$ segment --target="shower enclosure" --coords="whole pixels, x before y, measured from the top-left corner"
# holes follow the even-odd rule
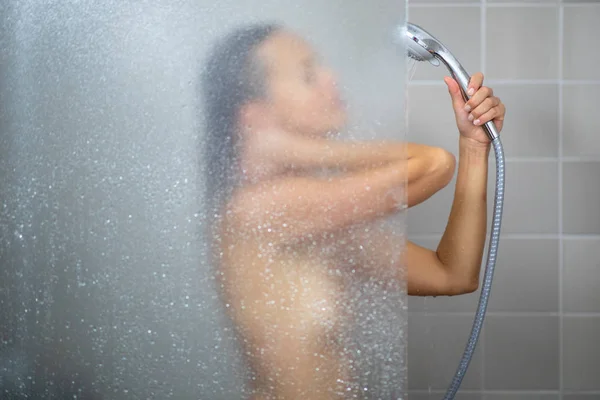
[[[307,1],[125,0],[4,0],[0,6],[0,399],[241,399],[249,397],[248,381],[250,374],[238,345],[240,338],[224,310],[206,247],[202,190],[207,172],[202,166],[203,115],[198,80],[207,52],[214,40],[240,24],[257,21],[277,21],[306,38],[337,73],[350,118],[345,138],[404,140],[405,130],[406,59],[404,49],[392,40],[397,24],[405,24],[405,1],[383,0],[374,4],[356,0]],[[356,382],[363,390],[363,398],[405,398],[406,293],[402,284],[390,291],[379,286],[385,276],[373,277],[366,282],[352,282],[353,271],[341,268],[337,272],[348,276],[349,309],[355,322],[348,324],[348,348],[352,353]],[[403,246],[404,214],[380,222],[391,232],[397,256]]]

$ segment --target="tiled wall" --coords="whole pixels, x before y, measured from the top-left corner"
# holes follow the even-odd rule
[[[409,21],[422,26],[445,43],[470,72],[484,71],[486,82],[505,103],[508,111],[502,136],[507,160],[503,233],[493,288],[484,330],[458,399],[511,400],[583,400],[600,399],[600,53],[597,42],[600,38],[600,1],[414,0],[409,0]],[[449,298],[410,298],[409,306],[409,400],[441,399],[454,373],[465,344],[479,296],[479,292],[471,295]],[[457,134],[448,93],[442,79],[448,72],[424,63],[419,66],[409,87],[409,140],[445,147],[457,153]],[[453,183],[427,202],[408,211],[409,232],[411,240],[435,249],[446,223],[453,194]],[[495,165],[491,152],[489,211],[492,206]]]

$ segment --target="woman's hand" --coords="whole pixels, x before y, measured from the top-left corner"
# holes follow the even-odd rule
[[[484,145],[488,145],[490,140],[482,126],[489,121],[494,121],[496,127],[499,133],[502,129],[506,110],[504,105],[499,98],[494,96],[492,88],[482,86],[484,77],[482,73],[476,73],[471,78],[469,85],[469,92],[470,100],[466,103],[462,96],[459,85],[454,79],[447,77],[444,79],[448,87],[451,97],[457,124],[461,136],[475,144]]]

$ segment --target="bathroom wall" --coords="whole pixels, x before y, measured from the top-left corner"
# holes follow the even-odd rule
[[[469,72],[484,71],[486,82],[505,103],[508,111],[502,136],[507,159],[505,206],[499,257],[485,327],[458,400],[588,400],[600,398],[600,213],[600,125],[597,115],[600,110],[600,55],[592,41],[600,38],[600,2],[593,1],[409,0],[409,21],[422,26],[443,41],[463,63]],[[440,399],[451,379],[463,350],[479,297],[478,293],[454,298],[410,298],[409,303],[409,400]],[[409,140],[442,146],[456,152],[457,136],[448,94],[442,78],[446,71],[426,64],[419,67],[409,87]],[[409,239],[435,248],[444,228],[454,192],[452,184],[428,202],[408,211]],[[492,151],[489,188],[490,211],[492,206],[495,165]]]

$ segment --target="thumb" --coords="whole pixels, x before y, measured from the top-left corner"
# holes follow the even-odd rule
[[[464,112],[465,101],[464,100],[460,88],[458,84],[454,79],[449,77],[445,77],[444,80],[448,88],[451,98],[453,107],[456,113]]]

